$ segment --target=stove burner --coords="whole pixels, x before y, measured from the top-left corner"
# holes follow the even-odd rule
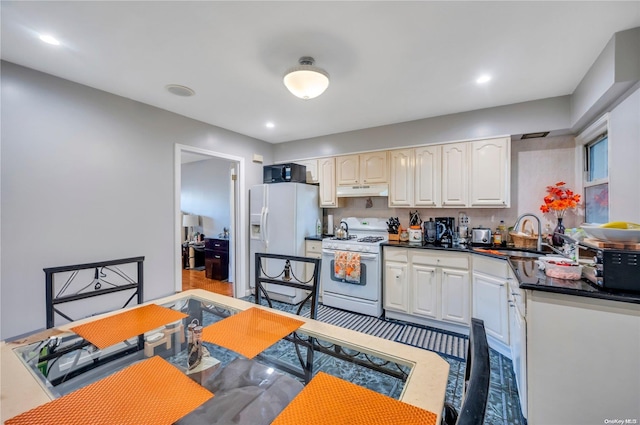
[[[361,242],[372,243],[378,242],[384,240],[384,237],[380,236],[366,236],[368,237],[361,238],[357,240],[357,242]]]
[[[357,236],[353,235],[352,235],[347,238],[349,239],[342,239],[337,237],[333,237],[329,239],[331,240],[349,240],[357,238]]]

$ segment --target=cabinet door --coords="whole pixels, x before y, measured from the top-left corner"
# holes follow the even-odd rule
[[[469,182],[470,188],[470,206],[508,207],[510,203],[510,138],[505,138],[495,139],[470,142],[471,156],[471,177]]]
[[[338,203],[336,193],[336,183],[335,162],[335,158],[325,158],[318,160],[319,166],[319,193],[320,207],[324,208],[337,207]]]
[[[411,313],[429,318],[438,319],[438,306],[440,297],[438,295],[437,272],[435,267],[420,265],[412,265],[411,270],[412,304]]]
[[[470,280],[468,271],[454,269],[440,268],[441,278],[441,320],[470,325]]]
[[[387,158],[387,151],[382,152],[377,152],[359,155],[360,165],[360,178],[359,182],[364,184],[383,183],[388,183]]]
[[[468,202],[468,143],[456,143],[442,146],[442,206],[446,207],[459,206],[467,206]]]
[[[408,313],[408,287],[407,264],[391,261],[385,261],[384,268],[384,308],[390,310]]]
[[[415,149],[415,182],[414,205],[419,206],[439,207],[441,203],[441,146],[428,146]]]
[[[410,149],[390,151],[390,172],[389,207],[406,207],[413,206],[413,187],[414,183],[413,162],[413,150]]]
[[[350,155],[346,156],[340,156],[336,158],[336,171],[337,185],[352,185],[359,184],[360,170],[360,166],[359,155]]]
[[[322,250],[321,241],[305,240],[305,256],[311,258],[316,258],[321,259],[322,255]],[[314,268],[313,264],[305,264],[305,281],[310,281],[312,277]],[[318,292],[321,298],[322,292],[322,288],[321,284],[322,280],[320,279]]]
[[[505,280],[500,278],[479,273],[473,273],[473,317],[484,320],[485,329],[487,334],[506,344],[509,344],[509,337],[507,293],[507,286]]]
[[[303,161],[298,161],[295,163],[306,166],[306,183],[319,183],[318,168],[318,160],[305,160]]]

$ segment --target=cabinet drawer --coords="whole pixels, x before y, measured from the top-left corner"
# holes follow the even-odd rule
[[[436,252],[412,252],[411,258],[412,264],[418,264],[462,269],[467,270],[469,269],[469,255],[465,253],[455,253],[440,251]]]
[[[227,239],[211,239],[205,238],[205,248],[208,249],[220,252],[228,252],[228,248],[229,240]]]
[[[474,255],[473,260],[473,272],[480,272],[492,276],[503,278],[505,279],[509,277],[509,265],[507,259],[495,259],[480,255]]]
[[[408,262],[408,254],[407,249],[395,248],[384,247],[384,261],[395,261],[404,263]]]
[[[322,245],[321,241],[311,241],[307,240],[305,244],[305,248],[307,255],[312,254],[321,254],[322,252]]]

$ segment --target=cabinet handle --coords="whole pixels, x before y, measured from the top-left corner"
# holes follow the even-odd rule
[[[521,296],[521,294],[513,292],[512,291],[511,295],[515,296],[519,296],[517,297]]]
[[[221,257],[216,255],[215,257],[214,255],[215,258],[220,259]]]

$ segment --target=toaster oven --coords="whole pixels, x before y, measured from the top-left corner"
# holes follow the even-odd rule
[[[588,256],[592,256],[595,263],[593,267],[585,267],[584,272],[585,278],[603,289],[612,291],[640,293],[640,251],[634,250],[603,248],[595,247],[581,243],[579,245],[581,257]]]

